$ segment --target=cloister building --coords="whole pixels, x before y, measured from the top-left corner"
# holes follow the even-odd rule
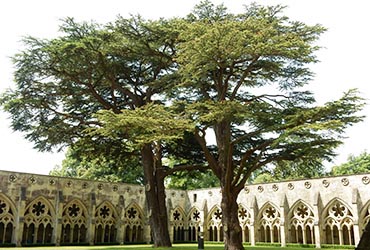
[[[90,244],[115,243],[122,244],[136,242],[147,243],[151,241],[148,213],[145,204],[144,186],[119,183],[111,183],[23,173],[0,171],[0,244],[14,244],[18,246],[30,244],[53,244],[57,245],[74,244]],[[358,245],[364,227],[370,219],[370,174],[332,177],[251,185],[247,185],[238,197],[239,209],[238,214],[242,231],[243,241],[254,245],[259,242],[279,243],[283,246],[289,243],[313,244],[318,248],[325,244]],[[211,188],[191,191],[167,190],[167,203],[170,235],[173,241],[196,241],[199,233],[202,232],[206,241],[223,241],[222,214],[220,206],[220,188]]]

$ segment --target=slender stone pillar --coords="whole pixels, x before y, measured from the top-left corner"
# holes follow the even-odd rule
[[[256,242],[256,236],[254,223],[255,222],[251,223],[250,230],[250,240],[251,246],[255,246]]]
[[[63,196],[63,192],[62,190],[58,190],[60,191],[56,194],[55,211],[56,217],[54,223],[54,229],[53,231],[52,242],[59,246],[61,241],[62,226],[63,206],[64,199]]]
[[[16,222],[15,221],[16,226],[14,227],[16,227],[14,239],[15,239],[15,243],[18,247],[21,246],[22,242],[23,233],[24,227],[24,216],[26,204],[26,187],[20,187],[20,196],[19,201],[17,205],[17,209]]]
[[[281,247],[286,247],[286,236],[284,223],[283,222],[281,227],[280,225],[280,233]]]

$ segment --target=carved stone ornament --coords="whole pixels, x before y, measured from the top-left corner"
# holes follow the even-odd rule
[[[368,176],[364,176],[362,179],[362,182],[366,185],[370,183],[370,178]]]
[[[272,190],[276,192],[276,190],[277,192],[279,188],[278,185],[274,184],[272,186]]]
[[[29,179],[29,182],[32,184],[36,183],[36,178],[33,176],[32,175]]]
[[[329,181],[325,179],[325,180],[322,181],[322,183],[326,189],[330,184],[330,182]]]
[[[293,183],[289,183],[288,185],[288,189],[293,190],[294,188],[294,184]]]
[[[344,186],[348,186],[349,185],[349,181],[348,178],[343,178],[341,181],[343,185]]]
[[[54,179],[50,179],[49,181],[49,185],[55,185],[56,181]]]
[[[260,192],[263,192],[264,190],[265,189],[261,186],[258,186],[257,190]]]
[[[17,180],[17,176],[12,174],[9,176],[9,181],[11,182],[15,182]]]
[[[97,187],[100,191],[101,190],[103,189],[103,184],[101,183],[99,183]]]
[[[117,185],[113,185],[112,191],[113,190],[115,192],[119,191],[118,190],[118,186]]]
[[[312,184],[310,182],[306,181],[305,184],[304,184],[306,189],[310,189],[312,186]]]
[[[248,187],[244,187],[244,191],[248,194],[250,191]]]

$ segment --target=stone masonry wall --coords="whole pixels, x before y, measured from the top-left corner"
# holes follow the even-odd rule
[[[0,171],[0,244],[14,244],[18,245],[39,244],[61,245],[130,243],[134,242],[149,243],[151,240],[146,208],[144,186],[94,181],[4,171]],[[370,219],[370,174],[356,175],[271,183],[246,186],[239,196],[239,218],[242,229],[243,241],[254,245],[258,242],[280,243],[283,247],[288,243],[313,244],[320,248],[324,244],[357,245],[363,230]],[[167,190],[167,200],[170,235],[174,242],[196,241],[200,232],[207,241],[223,241],[222,214],[220,207],[220,188],[211,188],[191,191]]]

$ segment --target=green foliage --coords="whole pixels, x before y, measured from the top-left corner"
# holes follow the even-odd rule
[[[173,65],[172,54],[173,54],[172,35],[165,21],[150,22],[134,17],[129,19],[120,18],[113,24],[102,26],[95,23],[76,23],[73,19],[69,18],[64,21],[60,28],[64,35],[51,40],[39,39],[32,37],[28,37],[23,40],[26,49],[20,53],[14,56],[16,89],[5,92],[0,99],[0,103],[6,111],[11,114],[13,129],[25,133],[27,139],[33,142],[38,150],[46,151],[73,144],[79,139],[87,136],[87,128],[100,126],[94,114],[100,110],[110,110],[118,114],[124,109],[133,109],[151,101],[152,96],[161,92],[169,84]]]
[[[137,184],[144,184],[143,178],[142,167],[137,156],[132,156],[126,155],[126,157],[111,157],[107,154],[98,155],[96,150],[92,156],[89,152],[82,153],[81,150],[86,150],[86,148],[81,149],[75,148],[69,148],[63,161],[61,166],[55,167],[49,174],[53,176],[59,176],[103,181],[118,182]]]
[[[205,171],[199,171],[181,172],[177,172],[172,175],[167,177],[166,182],[166,187],[169,188],[174,189],[191,190],[205,188],[219,187],[219,181],[215,175],[209,170]]]
[[[168,20],[147,21],[137,17],[126,19],[120,17],[115,22],[105,26],[94,23],[77,23],[72,19],[66,19],[60,28],[64,35],[56,39],[46,40],[29,37],[24,40],[26,49],[14,57],[16,89],[4,92],[0,99],[0,103],[11,116],[13,129],[24,133],[37,149],[47,151],[57,147],[72,146],[72,155],[66,164],[77,166],[61,170],[62,173],[90,176],[101,174],[111,176],[102,166],[115,166],[120,173],[127,170],[121,166],[127,165],[131,168],[137,165],[125,162],[126,157],[141,156],[146,163],[154,162],[155,173],[161,172],[159,179],[174,173],[175,169],[186,171],[209,167],[218,178],[224,195],[229,202],[236,202],[237,195],[254,172],[274,165],[281,169],[281,176],[292,175],[284,169],[306,165],[319,170],[322,160],[330,160],[334,154],[334,149],[341,144],[345,129],[364,119],[356,113],[362,109],[364,101],[355,90],[349,90],[339,99],[316,107],[314,96],[304,88],[312,77],[309,64],[317,62],[315,52],[320,48],[315,43],[326,29],[319,25],[310,26],[298,21],[292,21],[282,13],[284,8],[280,6],[264,7],[253,4],[237,15],[229,13],[223,5],[215,6],[207,0],[199,4],[187,18]],[[214,133],[216,147],[210,147],[208,133]],[[173,165],[163,166],[163,158],[175,161]],[[173,181],[183,187],[181,178]],[[237,226],[224,224],[231,230]],[[136,174],[134,168],[127,173]],[[223,214],[224,219],[232,214]]]
[[[152,143],[171,142],[183,138],[185,131],[191,131],[195,128],[190,120],[185,118],[182,114],[178,114],[162,105],[151,103],[133,110],[123,110],[118,114],[113,113],[115,112],[105,110],[97,113],[97,118],[102,124],[101,128],[91,130],[93,134],[98,134],[108,138],[117,138],[124,134],[126,137],[123,143],[139,148],[146,144]]]
[[[369,173],[370,171],[370,155],[366,152],[364,152],[357,156],[351,155],[350,155],[345,163],[341,164],[342,165],[335,166],[332,168],[331,173],[333,175],[347,175],[356,174]]]
[[[221,182],[221,186],[233,187],[240,191],[252,173],[272,164],[279,165],[283,168],[295,166],[318,166],[309,169],[322,169],[322,160],[330,160],[335,155],[334,150],[342,141],[345,129],[363,119],[355,113],[362,109],[364,103],[355,90],[349,90],[341,99],[327,103],[322,106],[316,106],[313,94],[300,88],[307,85],[312,75],[308,65],[317,61],[314,53],[320,48],[314,43],[326,29],[319,25],[309,26],[303,23],[291,20],[282,14],[284,8],[280,6],[268,7],[253,5],[246,8],[245,13],[237,15],[230,14],[222,7],[216,7],[207,1],[198,6],[189,20],[183,24],[176,58],[182,80],[176,87],[186,114],[197,126],[197,136],[210,166]],[[217,145],[217,153],[210,152],[206,146],[210,131],[214,132]],[[287,160],[294,163],[288,165]]]
[[[277,163],[273,166],[266,167],[261,169],[253,174],[250,181],[252,183],[263,183],[281,181],[287,180],[306,179],[322,177],[328,174],[325,170],[325,168],[319,158],[317,161],[308,162],[296,161],[291,162],[289,161],[282,161]]]

